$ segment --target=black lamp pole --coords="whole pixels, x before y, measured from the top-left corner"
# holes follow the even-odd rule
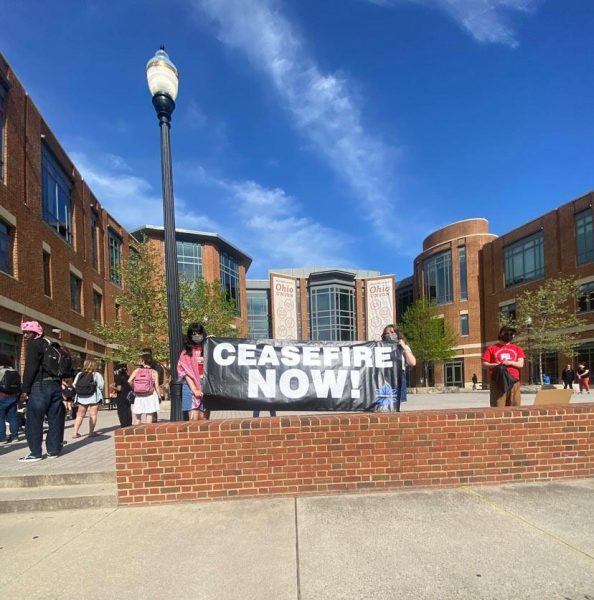
[[[171,118],[175,105],[174,99],[163,93],[158,93],[153,96],[152,101],[158,116],[160,127],[164,226],[165,269],[168,311],[168,327],[170,370],[171,374],[170,393],[171,406],[170,413],[171,421],[182,421],[181,398],[181,390],[182,384],[178,382],[176,366],[182,349],[182,333],[176,239],[175,234],[175,218],[170,140],[170,130]]]

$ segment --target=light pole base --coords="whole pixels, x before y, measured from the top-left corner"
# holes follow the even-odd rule
[[[170,412],[170,421],[174,422],[177,421],[182,421],[182,383],[178,382],[172,381],[170,385],[170,397],[171,401]]]

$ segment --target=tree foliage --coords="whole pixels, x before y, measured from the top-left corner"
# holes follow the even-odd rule
[[[543,355],[548,352],[561,353],[571,357],[579,341],[577,329],[584,324],[584,320],[576,311],[576,302],[578,287],[574,277],[561,277],[546,280],[538,289],[524,291],[516,300],[516,314],[514,319],[500,319],[502,325],[511,325],[517,329],[516,342],[523,347],[537,373],[538,381],[542,382],[542,371]]]
[[[454,348],[457,342],[457,335],[450,325],[442,318],[438,317],[438,305],[424,298],[420,298],[410,305],[402,317],[401,328],[408,341],[417,360],[423,364],[425,383],[428,383],[428,368],[430,363],[439,360],[446,360],[453,357],[455,353]]]
[[[109,347],[107,359],[118,362],[135,363],[144,348],[151,348],[154,358],[164,366],[169,364],[167,296],[164,274],[157,251],[147,242],[136,245],[128,263],[122,265],[122,289],[115,300],[121,307],[122,318],[96,326],[95,333],[105,340]],[[180,283],[180,300],[182,323],[184,331],[191,322],[202,322],[209,335],[234,337],[238,334],[233,322],[238,318],[235,303],[227,300],[218,282],[207,283],[200,279],[191,281],[181,278]]]

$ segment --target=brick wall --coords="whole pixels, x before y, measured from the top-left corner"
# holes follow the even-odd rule
[[[367,491],[417,487],[431,487],[588,477],[594,475],[594,403],[575,406],[490,410],[431,411],[390,414],[351,414],[224,420],[204,422],[144,425],[116,431],[116,464],[119,504],[134,504],[218,499],[223,498]]]

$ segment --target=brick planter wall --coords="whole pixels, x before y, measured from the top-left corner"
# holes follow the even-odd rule
[[[594,403],[559,407],[508,409],[485,409],[409,412],[397,414],[349,414],[225,420],[206,422],[144,425],[120,430],[116,432],[116,466],[119,504],[132,504],[218,499],[223,498],[367,491],[409,487],[430,487],[587,477],[594,475]]]

